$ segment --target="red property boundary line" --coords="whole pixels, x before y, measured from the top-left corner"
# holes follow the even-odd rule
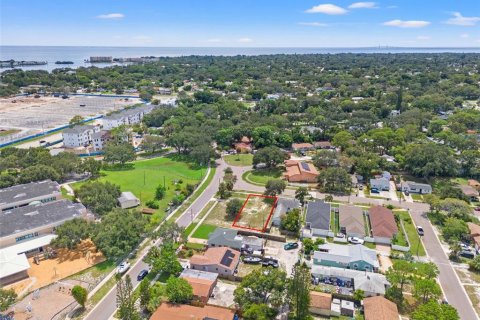
[[[240,228],[264,233],[273,214],[275,208],[278,201],[278,197],[274,196],[270,196],[259,194],[248,194],[247,198],[239,212],[237,214],[233,222],[232,227]],[[274,199],[274,202],[271,209],[267,219],[262,229],[260,229],[248,227],[237,225],[236,224],[240,218],[243,211],[248,202],[251,197],[258,197],[270,199]]]

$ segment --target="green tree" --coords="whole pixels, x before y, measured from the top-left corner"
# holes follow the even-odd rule
[[[312,239],[310,238],[305,238],[303,239],[302,240],[303,245],[303,249],[305,253],[305,254],[309,255],[314,249],[314,243]]]
[[[272,180],[268,180],[266,184],[264,194],[268,196],[276,196],[280,194],[285,190],[286,186],[286,182],[282,180],[278,179],[274,179]]]
[[[391,268],[387,269],[386,276],[387,280],[394,286],[398,286],[403,294],[404,289],[404,285],[408,283],[411,278],[411,276],[415,269],[415,265],[405,260],[395,260]]]
[[[352,145],[353,136],[348,132],[346,131],[340,131],[333,137],[332,142],[333,145],[340,148],[343,151]]]
[[[277,313],[276,311],[265,304],[252,304],[245,308],[242,315],[245,320],[272,320],[276,318]]]
[[[460,318],[456,309],[449,305],[440,304],[433,300],[431,300],[426,303],[419,305],[416,310],[414,310],[411,316],[411,320],[459,320]]]
[[[347,173],[345,169],[341,168],[332,167],[321,171],[317,179],[319,187],[322,192],[342,193],[346,193],[350,191],[351,185],[351,176]]]
[[[447,242],[457,242],[461,240],[464,235],[468,234],[469,230],[467,224],[463,221],[459,219],[451,217],[446,219],[444,225],[442,229],[442,232],[443,236]]]
[[[162,185],[158,185],[155,191],[155,199],[160,200],[162,200],[165,196],[166,192],[166,188]]]
[[[305,203],[305,198],[309,196],[310,195],[307,188],[305,187],[299,187],[295,192],[295,199],[296,199],[300,202],[303,207]]]
[[[130,276],[126,274],[125,278],[118,278],[116,286],[117,295],[116,300],[118,311],[118,315],[120,319],[139,320],[140,316],[135,307],[135,296],[133,292],[133,289]]]
[[[133,146],[126,142],[120,142],[118,143],[107,143],[104,149],[104,161],[108,163],[113,163],[113,164],[117,163],[123,166],[128,162],[134,161],[136,159],[136,155]]]
[[[263,163],[269,168],[275,167],[279,164],[283,163],[286,158],[285,154],[282,150],[277,147],[273,146],[269,146],[258,150],[253,157],[253,165],[255,166],[261,163]]]
[[[281,217],[281,228],[283,229],[291,232],[298,233],[301,227],[301,217],[300,210],[297,208],[291,210]]]
[[[97,226],[92,239],[98,250],[100,250],[109,260],[114,261],[124,256],[133,250],[145,236],[145,232],[146,220],[138,211],[130,212],[127,210],[117,209],[102,217],[101,222]]]
[[[149,291],[150,299],[148,303],[147,309],[152,313],[156,310],[161,303],[164,296],[165,298],[166,294],[166,286],[162,283],[158,281],[151,286]]]
[[[187,303],[193,299],[193,290],[190,284],[184,279],[171,276],[167,281],[166,286],[166,294],[169,302],[174,303]]]
[[[8,289],[8,290],[1,288],[0,289],[0,311],[5,311],[16,301],[17,297],[17,295],[13,289]]]
[[[59,226],[55,229],[56,238],[52,240],[51,245],[58,248],[66,248],[70,250],[75,249],[79,243],[80,244],[82,240],[88,239],[91,235],[93,231],[94,226],[82,218],[76,218],[65,222]]]
[[[190,153],[191,158],[196,164],[201,165],[206,165],[208,164],[210,160],[214,155],[214,151],[211,146],[207,143],[202,143],[204,144],[197,145],[193,147]]]
[[[95,213],[99,215],[103,215],[110,211],[117,206],[118,202],[118,198],[121,194],[120,187],[116,185],[109,182],[99,182],[95,181],[83,184],[79,189],[75,191],[75,196],[80,199],[83,204],[88,208]]]
[[[354,291],[353,297],[355,300],[360,302],[361,301],[365,298],[365,292],[363,290],[359,289],[358,289]]]
[[[239,199],[237,198],[233,198],[227,202],[226,208],[226,212],[229,217],[233,218],[238,214],[242,207],[243,206],[243,202]]]
[[[183,236],[185,228],[184,227],[180,227],[177,223],[170,221],[165,221],[159,228],[155,235],[157,237],[161,239],[165,243],[169,242],[167,243],[185,242],[185,239],[183,239]]]
[[[442,293],[441,289],[435,279],[416,278],[413,283],[414,288],[413,289],[413,296],[418,299],[425,303],[430,300],[438,299]]]
[[[149,152],[153,153],[158,150],[161,150],[165,143],[165,138],[157,135],[145,135],[143,138],[142,145],[143,149]]]
[[[408,145],[405,154],[405,168],[417,176],[428,178],[434,176],[443,176],[448,177],[456,174],[458,166],[451,149],[447,146],[434,143],[425,143],[421,144]]]
[[[152,266],[152,272],[167,275],[176,275],[181,272],[183,268],[178,260],[176,253],[175,248],[171,242],[167,242],[162,245],[161,249],[154,247],[151,248],[145,260],[148,263]]]
[[[149,303],[151,298],[150,289],[150,281],[148,278],[144,278],[140,283],[139,287],[140,305],[145,309],[147,309]]]
[[[75,115],[74,118],[73,116],[69,122],[70,127],[72,127],[76,125],[81,125],[79,124],[83,123],[84,119],[81,115]]]
[[[254,144],[256,148],[262,148],[269,147],[275,144],[275,134],[272,127],[268,126],[261,126],[256,128],[255,128],[252,133]]]
[[[221,182],[219,185],[218,194],[221,200],[222,199],[226,199],[231,196],[231,192],[230,192],[226,182]]]
[[[313,162],[316,167],[319,168],[323,168],[328,167],[337,166],[341,163],[340,162],[339,156],[337,152],[333,150],[319,150],[315,155],[313,158]]]
[[[102,162],[94,159],[95,158],[89,157],[83,160],[80,166],[81,169],[85,172],[91,173],[90,174],[93,179],[94,178],[98,177],[102,166]]]
[[[309,310],[310,304],[310,287],[311,277],[309,269],[302,265],[298,264],[293,267],[293,275],[291,280],[289,283],[288,294],[290,301],[290,307],[294,314],[296,320],[304,320],[309,318],[310,314]]]
[[[83,309],[87,300],[88,294],[87,290],[83,287],[79,285],[75,285],[72,289],[71,293],[77,303],[82,306]]]
[[[469,268],[471,271],[480,272],[480,255],[476,255],[475,258],[470,261],[469,262]]]

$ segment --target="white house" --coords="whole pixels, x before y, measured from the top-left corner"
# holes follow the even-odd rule
[[[92,137],[93,133],[98,131],[100,129],[96,126],[84,125],[78,125],[73,127],[65,129],[62,133],[64,147],[69,148],[75,148],[83,146],[88,145],[92,142]]]

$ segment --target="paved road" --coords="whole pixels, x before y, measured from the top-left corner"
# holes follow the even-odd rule
[[[203,192],[192,204],[188,210],[180,217],[175,221],[181,226],[186,227],[192,222],[192,214],[194,219],[208,202],[215,194],[218,190],[218,186],[224,174],[225,164],[219,160],[215,175],[212,181]],[[107,320],[113,315],[116,310],[116,290],[114,287],[95,307],[86,317],[85,320]],[[131,278],[134,289],[139,283],[137,280],[137,276],[142,269],[147,269],[150,267],[145,263],[143,261],[143,255],[130,269],[127,273]],[[142,254],[146,254],[151,246],[145,248]],[[154,245],[160,245],[159,240]]]
[[[409,209],[414,221],[416,225],[420,225],[424,228],[425,234],[423,238],[423,243],[430,260],[437,265],[440,272],[439,276],[439,280],[446,298],[449,303],[457,309],[462,320],[472,320],[479,319],[470,301],[468,296],[463,288],[436,235],[430,222],[426,217],[426,212],[430,209],[427,204],[415,202],[395,201],[389,201],[378,199],[366,198],[350,196],[333,197],[341,201],[350,201],[355,203],[376,204],[390,204],[404,208]],[[242,173],[251,169],[251,167],[231,167],[239,179],[234,186],[238,189],[255,192],[263,192],[264,188],[254,185],[242,180]],[[284,194],[288,196],[294,196],[295,190],[290,189],[286,189]],[[317,197],[324,197],[324,194],[317,193]]]

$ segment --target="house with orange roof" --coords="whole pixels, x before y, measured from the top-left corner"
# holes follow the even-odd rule
[[[217,273],[218,275],[226,277],[233,276],[238,265],[240,260],[240,252],[236,250],[225,247],[209,247],[203,255],[198,254],[194,255],[190,258],[190,267],[191,269]]]
[[[398,228],[392,211],[382,206],[374,206],[369,209],[369,216],[371,227],[371,231],[376,243],[390,244],[392,239],[398,232]]]
[[[316,315],[326,316],[330,316],[331,314],[331,310],[332,296],[330,293],[326,293],[314,291],[310,291],[310,304],[309,309],[310,313],[312,313]]]
[[[313,145],[310,143],[293,143],[292,146],[292,150],[296,152],[304,152],[309,151],[315,149]]]
[[[233,320],[235,317],[235,312],[230,309],[216,306],[208,305],[203,307],[191,306],[193,305],[178,304],[162,303],[152,315],[149,320],[203,320],[207,319],[224,320]]]
[[[282,175],[287,181],[292,182],[300,182],[313,183],[317,182],[317,177],[319,173],[315,167],[310,163],[302,161],[290,160],[285,160],[284,164],[286,168],[286,172]]]
[[[253,149],[252,142],[253,141],[249,138],[245,136],[243,136],[240,141],[233,144],[234,145],[234,149],[239,153],[251,153]]]
[[[195,299],[203,304],[206,304],[212,293],[217,283],[218,275],[217,273],[209,272],[199,270],[187,269],[189,268],[183,270],[179,277],[184,279],[191,285]]]
[[[474,189],[480,190],[480,182],[474,179],[469,179],[468,181],[468,185],[471,187],[476,188]]]
[[[480,251],[480,226],[474,223],[470,222],[467,223],[470,233],[470,237],[475,247],[476,252]]]
[[[396,320],[400,319],[397,306],[395,303],[387,299],[382,296],[376,296],[372,297],[368,297],[363,300],[364,310],[364,314],[365,320]]]

